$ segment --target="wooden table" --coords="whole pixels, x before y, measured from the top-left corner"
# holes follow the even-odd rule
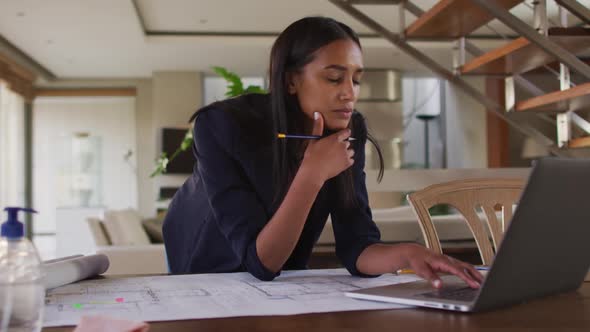
[[[422,308],[391,310],[340,312],[289,316],[245,317],[159,322],[150,323],[150,332],[167,331],[293,331],[299,332],[318,331],[324,332],[337,331],[410,331],[415,332],[454,331],[483,331],[487,332],[500,331],[565,331],[569,332],[590,331],[590,282],[585,282],[578,291],[535,300],[528,303],[493,311],[473,314],[457,313]],[[47,332],[72,331],[71,327],[66,328],[47,328],[42,330]]]

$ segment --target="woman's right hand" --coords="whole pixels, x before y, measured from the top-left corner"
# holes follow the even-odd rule
[[[350,129],[344,129],[324,138],[315,140],[310,140],[305,152],[301,167],[309,169],[318,177],[320,181],[324,182],[329,179],[336,176],[354,164],[354,150],[350,148],[350,142],[346,140],[352,135]],[[323,116],[318,112],[314,112],[314,124],[312,134],[320,136],[323,134]]]

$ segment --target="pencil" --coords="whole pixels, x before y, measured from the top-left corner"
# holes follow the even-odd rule
[[[283,139],[287,138],[304,139],[318,139],[322,138],[322,136],[314,135],[294,135],[290,134],[278,133],[277,136],[277,138]],[[351,141],[355,141],[356,139],[357,138],[350,137],[346,140]]]
[[[411,269],[401,269],[395,272],[398,274],[415,274],[415,272]],[[475,266],[476,270],[481,271],[487,271],[489,270],[489,266]]]

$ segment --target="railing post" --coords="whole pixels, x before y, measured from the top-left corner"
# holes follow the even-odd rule
[[[465,37],[460,37],[462,38],[457,39],[453,48],[453,71],[455,75],[460,75],[462,66],[465,64]]]
[[[516,101],[515,92],[515,83],[514,76],[510,76],[505,78],[505,108],[507,112],[510,112],[514,110],[515,105]]]
[[[557,114],[556,118],[557,134],[557,143],[558,147],[566,147],[571,139],[572,135],[571,131],[572,125],[572,119],[571,112],[567,111],[565,113],[561,113]],[[560,71],[559,75],[560,91],[568,90],[571,86],[570,77],[570,72],[568,67],[564,63],[560,63]],[[561,6],[559,6],[558,10],[560,22],[559,22],[562,27],[567,27],[567,15]]]

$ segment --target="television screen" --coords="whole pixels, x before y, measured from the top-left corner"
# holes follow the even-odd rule
[[[166,174],[190,174],[193,172],[193,168],[195,161],[191,147],[181,153],[174,159],[168,163]],[[187,129],[169,128],[163,128],[162,139],[162,149],[167,155],[170,158],[179,147],[185,136]]]

